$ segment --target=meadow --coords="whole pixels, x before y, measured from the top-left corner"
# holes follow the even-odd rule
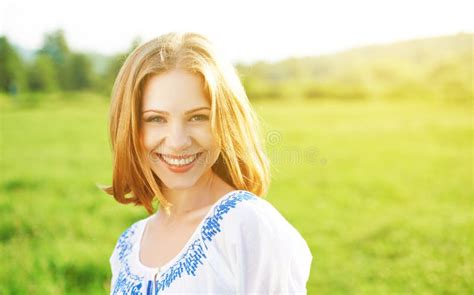
[[[311,248],[313,259],[307,294],[474,294],[474,279],[473,139],[474,133],[472,101],[463,104],[438,101],[406,100],[379,100],[361,101],[285,99],[273,100],[262,99],[253,103],[263,123],[263,135],[272,165],[272,186],[266,198],[299,230]],[[96,187],[96,183],[109,184],[111,180],[111,157],[107,126],[108,112],[108,98],[89,93],[65,93],[12,98],[5,95],[0,95],[0,142],[1,146],[0,165],[0,294],[105,294],[109,292],[110,280],[109,257],[120,233],[135,221],[148,216],[144,208],[120,205]]]

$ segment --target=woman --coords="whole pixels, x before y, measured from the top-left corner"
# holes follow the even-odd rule
[[[258,121],[234,68],[219,57],[210,41],[198,33],[169,33],[141,45],[130,54],[120,71],[114,85],[110,114],[110,133],[114,157],[113,185],[103,189],[122,204],[133,203],[144,207],[150,215],[134,223],[121,234],[110,258],[112,275],[111,294],[203,293],[222,294],[245,294],[306,293],[312,255],[305,241],[296,229],[267,201],[261,197],[266,194],[270,179],[268,162],[259,139]],[[160,208],[155,213],[152,204],[156,197]]]

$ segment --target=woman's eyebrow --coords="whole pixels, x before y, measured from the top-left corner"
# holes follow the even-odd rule
[[[206,106],[202,106],[202,107],[195,108],[187,111],[184,113],[185,115],[201,110],[205,109],[210,110],[210,108]],[[152,112],[164,114],[169,115],[169,113],[165,111],[154,109],[150,109],[142,112],[142,114],[148,112]]]
[[[186,111],[185,114],[185,115],[201,110],[205,109],[210,110],[210,108],[206,106],[201,106],[203,107],[200,107]]]

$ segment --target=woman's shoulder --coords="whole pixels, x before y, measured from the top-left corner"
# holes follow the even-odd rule
[[[289,224],[287,220],[273,204],[265,197],[258,196],[249,191],[241,190],[237,192],[234,198],[228,199],[233,207],[232,203],[236,203],[242,200],[246,201],[239,204],[235,204],[235,219],[236,217],[239,223],[265,222]],[[232,220],[235,222],[237,220]]]
[[[235,190],[224,197],[224,199],[220,201],[214,209],[214,216],[236,226],[237,227],[243,223],[252,223],[258,220],[267,219],[274,217],[275,212],[271,212],[273,207],[269,202],[262,197],[246,190]],[[272,214],[270,215],[266,214],[269,210]]]
[[[118,238],[116,238],[116,243],[114,249],[115,250],[120,250],[127,249],[132,245],[134,244],[143,226],[145,226],[146,220],[150,218],[153,215],[151,215],[141,219],[133,221],[133,222],[123,228],[119,232]]]
[[[128,240],[134,237],[139,231],[141,227],[145,225],[147,219],[148,219],[152,216],[150,215],[143,218],[136,220],[135,220],[123,228],[119,235],[119,240]]]
[[[236,211],[238,213],[234,221],[236,228],[227,246],[229,260],[233,266],[233,271],[236,275],[240,290],[244,293],[256,293],[260,291],[264,293],[306,294],[306,285],[309,278],[313,256],[307,242],[295,227],[286,219],[284,215],[265,198],[258,198],[253,202],[247,202]]]
[[[241,194],[249,197],[247,201],[238,203],[226,219],[223,220],[225,232],[224,238],[226,247],[232,255],[236,263],[244,256],[248,256],[248,259],[255,259],[259,261],[263,261],[267,259],[275,259],[286,265],[292,263],[299,266],[303,265],[305,270],[309,268],[312,260],[312,254],[308,244],[301,234],[273,204],[265,197],[260,197],[246,191]]]
[[[222,210],[232,209],[228,217],[223,221],[230,231],[240,235],[250,232],[258,232],[258,234],[269,235],[276,237],[281,237],[287,239],[302,239],[302,237],[296,229],[274,205],[264,197],[258,196],[248,191],[242,190],[231,197],[224,200]],[[238,236],[237,240],[241,240]]]

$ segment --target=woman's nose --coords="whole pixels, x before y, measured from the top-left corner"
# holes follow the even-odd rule
[[[183,151],[187,149],[191,146],[191,139],[186,129],[182,124],[176,123],[171,126],[166,139],[166,143],[167,147],[175,152],[179,152]]]

